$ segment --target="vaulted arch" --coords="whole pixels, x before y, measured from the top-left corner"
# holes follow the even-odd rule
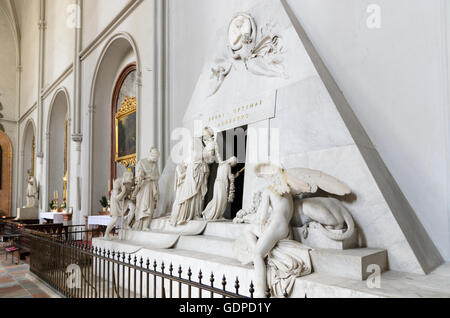
[[[89,171],[88,208],[91,212],[95,212],[100,209],[98,202],[102,195],[106,195],[108,191],[108,185],[112,176],[112,165],[104,163],[112,163],[111,157],[113,140],[111,134],[113,123],[114,94],[117,83],[124,74],[123,72],[128,66],[133,65],[135,74],[137,116],[136,130],[139,131],[139,115],[140,99],[141,93],[139,84],[142,72],[138,48],[133,38],[127,33],[119,33],[112,36],[106,43],[101,52],[97,62],[92,80],[90,95],[89,112],[89,147],[90,151],[89,166]],[[137,154],[139,154],[139,138],[136,140]]]
[[[55,92],[51,101],[47,117],[46,128],[46,182],[45,194],[41,197],[45,197],[47,201],[50,201],[54,192],[57,191],[59,195],[60,205],[65,200],[69,203],[70,170],[69,168],[70,160],[69,156],[70,152],[70,140],[69,136],[70,128],[70,99],[66,88],[62,87]]]
[[[28,170],[32,171],[33,175],[35,175],[36,157],[35,147],[36,143],[36,126],[33,119],[29,119],[25,125],[22,133],[20,153],[21,157],[21,166],[19,180],[20,187],[19,196],[18,207],[24,206],[26,202],[23,194],[26,193],[26,184],[24,180]]]

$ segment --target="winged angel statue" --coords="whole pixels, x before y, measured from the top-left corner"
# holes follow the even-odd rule
[[[292,169],[286,170],[278,166],[268,163],[255,166],[255,172],[258,177],[265,179],[268,185],[260,194],[255,195],[257,207],[255,206],[250,209],[253,213],[239,213],[235,222],[249,223],[250,225],[244,235],[234,243],[234,253],[236,258],[244,264],[254,263],[255,269],[255,276],[256,296],[261,297],[270,292],[274,297],[288,296],[291,292],[296,278],[307,275],[312,272],[311,262],[309,254],[310,248],[292,239],[292,233],[290,225],[294,212],[294,200],[296,196],[303,197],[317,192],[319,188],[331,194],[342,196],[350,194],[352,190],[337,179],[322,172],[308,169]],[[329,237],[336,240],[343,240],[354,232],[354,222],[349,212],[332,198],[310,198],[320,200],[311,202],[304,200],[303,212],[311,219],[311,223],[329,233],[328,228],[343,229],[345,224],[347,229],[341,236]]]

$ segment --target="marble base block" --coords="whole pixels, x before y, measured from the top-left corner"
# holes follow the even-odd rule
[[[17,211],[17,215],[16,220],[35,220],[39,219],[39,212],[37,207],[32,207],[30,208],[18,208]]]
[[[369,265],[378,265],[381,273],[388,269],[387,260],[387,250],[376,249],[360,248],[358,249],[341,250],[329,249],[317,249],[310,252],[314,272],[320,274],[328,274],[339,277],[360,280],[366,280],[374,272],[368,270]]]
[[[345,250],[349,249],[358,248],[358,233],[356,229],[351,237],[345,240],[341,241],[335,241],[325,236],[319,229],[313,228],[308,229],[308,235],[306,239],[303,236],[301,228],[295,227],[297,228],[293,228],[294,236],[295,240],[299,241],[304,244],[310,247],[315,248],[330,249]],[[345,233],[346,230],[328,230],[331,232],[340,234]]]

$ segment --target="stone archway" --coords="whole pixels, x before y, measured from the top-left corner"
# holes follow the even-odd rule
[[[13,151],[11,142],[8,136],[4,132],[0,131],[0,217],[7,216],[5,217],[10,217],[11,215],[12,181],[12,163]]]
[[[48,115],[46,139],[47,143],[46,154],[47,161],[46,167],[47,171],[46,176],[46,192],[45,197],[49,203],[53,198],[55,192],[57,193],[60,206],[64,201],[69,202],[68,193],[69,195],[69,166],[70,140],[69,136],[70,130],[70,113],[69,98],[66,89],[60,89],[55,94],[50,105],[50,110]]]
[[[111,159],[112,147],[113,140],[111,133],[114,102],[117,97],[114,96],[115,89],[122,76],[129,73],[124,72],[132,65],[136,73],[136,77],[140,77],[140,62],[138,50],[134,41],[130,35],[125,33],[120,33],[110,38],[100,55],[95,71],[91,88],[90,103],[90,125],[89,146],[90,150],[89,171],[90,179],[88,192],[89,196],[88,208],[92,214],[102,210],[99,201],[102,196],[108,194],[108,184],[110,184],[113,172]],[[137,112],[139,112],[140,86],[136,86]]]
[[[17,207],[22,207],[26,204],[26,200],[25,196],[27,184],[25,181],[27,175],[27,171],[30,170],[32,171],[33,175],[35,175],[35,145],[36,141],[35,139],[36,133],[36,129],[33,121],[30,119],[27,123],[24,130],[22,140],[21,157],[21,173],[19,177],[20,190],[18,203]]]

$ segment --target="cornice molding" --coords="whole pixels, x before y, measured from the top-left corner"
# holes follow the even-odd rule
[[[28,118],[37,108],[37,104],[36,102],[20,117],[18,122],[21,123],[27,119],[28,119]]]
[[[57,78],[56,80],[55,80],[49,85],[45,88],[43,89],[42,98],[45,99],[68,77],[73,71],[73,63],[71,63]]]

